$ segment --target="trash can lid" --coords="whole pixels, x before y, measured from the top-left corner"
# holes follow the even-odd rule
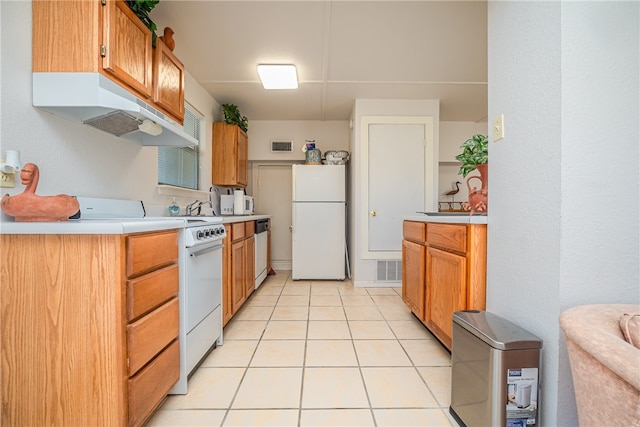
[[[453,313],[453,322],[462,327],[495,349],[506,350],[539,349],[542,348],[542,340],[519,326],[509,321],[490,312],[474,310],[466,310]]]

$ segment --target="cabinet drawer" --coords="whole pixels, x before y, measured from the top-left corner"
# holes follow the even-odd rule
[[[176,262],[178,258],[178,232],[173,230],[168,232],[134,235],[127,236],[127,251],[126,272],[128,277],[136,276],[150,270]]]
[[[404,239],[416,242],[417,243],[424,244],[426,240],[426,223],[409,221],[403,221],[403,235]]]
[[[176,340],[135,376],[128,380],[129,398],[129,426],[137,426],[142,425],[156,407],[160,404],[171,388],[175,384],[179,378],[179,342],[176,338]]]
[[[232,232],[231,236],[233,242],[244,239],[246,235],[245,224],[244,222],[238,222],[232,224]]]
[[[255,221],[248,221],[244,223],[245,225],[245,236],[249,237],[254,235],[255,233]]]
[[[174,298],[157,309],[133,323],[127,326],[127,336],[129,367],[129,375],[133,375],[136,372],[164,348],[175,338],[178,336],[179,322],[179,311],[178,298]]]
[[[127,306],[127,320],[131,321],[152,310],[178,294],[179,284],[179,272],[177,263],[134,279],[127,281],[127,290],[126,294]]]
[[[427,243],[431,246],[437,247],[456,252],[462,253],[466,253],[467,249],[467,225],[441,224],[437,224],[429,223],[427,226]]]

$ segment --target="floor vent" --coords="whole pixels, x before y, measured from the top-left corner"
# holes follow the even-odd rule
[[[377,260],[377,272],[376,281],[383,282],[400,282],[402,279],[402,260]]]
[[[271,151],[274,152],[292,152],[292,141],[280,140],[274,140],[272,141],[271,142]]]

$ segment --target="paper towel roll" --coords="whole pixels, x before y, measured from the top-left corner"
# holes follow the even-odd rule
[[[237,215],[243,215],[244,213],[244,190],[234,190],[234,214]]]

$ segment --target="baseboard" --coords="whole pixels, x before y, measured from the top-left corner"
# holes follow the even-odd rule
[[[359,287],[375,288],[377,287],[381,288],[386,287],[399,288],[403,287],[401,282],[386,282],[364,281],[354,281],[353,283],[354,287],[358,288]]]
[[[275,270],[276,272],[281,271],[291,271],[292,269],[292,262],[290,261],[275,261],[277,262],[272,261],[271,264],[271,268]]]

